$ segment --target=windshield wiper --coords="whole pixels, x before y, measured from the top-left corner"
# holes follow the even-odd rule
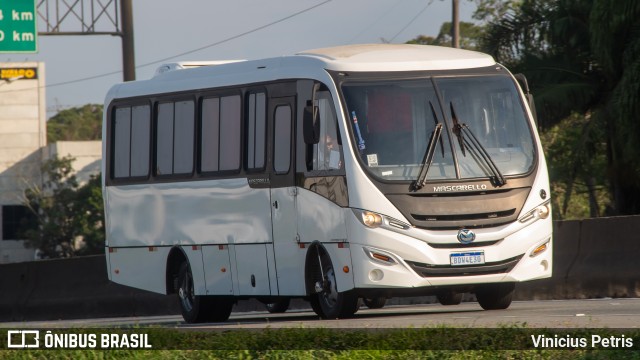
[[[422,163],[419,173],[418,177],[415,182],[413,186],[415,190],[422,188],[425,185],[428,171],[431,164],[432,164],[435,151],[438,142],[440,142],[441,150],[443,158],[444,156],[444,144],[440,139],[442,135],[442,124],[438,120],[435,110],[431,101],[429,102],[434,119],[435,127],[431,134],[427,148]]]
[[[485,172],[491,174],[490,178],[493,185],[499,187],[506,184],[506,180],[497,167],[488,152],[475,136],[466,123],[460,124],[453,104],[451,101],[450,103],[453,125],[453,132],[457,138],[462,151],[463,156],[466,156],[465,149],[466,147],[474,159]]]

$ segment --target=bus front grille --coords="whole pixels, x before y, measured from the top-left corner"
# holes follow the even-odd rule
[[[414,219],[420,221],[463,221],[474,220],[493,219],[497,219],[511,216],[515,214],[516,208],[503,211],[498,211],[482,213],[462,214],[435,214],[431,215],[415,214],[411,214]]]
[[[442,265],[434,265],[404,260],[419,276],[427,278],[430,277],[444,277],[465,276],[486,275],[506,273],[510,272],[516,265],[519,262],[523,255],[497,262],[490,263],[486,263],[482,265],[458,266]]]

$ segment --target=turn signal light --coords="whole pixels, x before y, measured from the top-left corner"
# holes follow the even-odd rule
[[[548,246],[548,242],[539,246],[533,250],[530,256],[533,257],[534,257],[542,253],[547,250]]]
[[[376,261],[377,263],[381,263],[385,265],[393,265],[397,264],[397,261],[389,254],[385,254],[379,251],[377,251],[373,249],[363,248],[365,252],[371,259]]]
[[[372,252],[371,255],[376,259],[387,262],[393,262],[393,260],[388,256],[381,254]]]

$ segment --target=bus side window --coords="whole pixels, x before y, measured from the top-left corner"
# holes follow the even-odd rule
[[[193,138],[195,129],[194,118],[194,102],[190,100],[186,101],[170,102],[159,103],[157,109],[156,136],[157,134],[156,149],[156,175],[189,174],[193,172],[194,143]]]
[[[312,170],[321,171],[336,171],[342,169],[343,165],[343,160],[342,145],[339,138],[337,120],[334,104],[329,91],[320,91],[316,93],[315,104],[318,108],[320,119],[320,139],[318,144],[313,145],[313,155]]]
[[[147,105],[124,107],[118,107],[115,111],[113,153],[114,157],[112,171],[114,178],[145,177],[149,175],[149,160],[150,130],[150,107]]]
[[[201,129],[200,148],[201,152],[200,161],[200,171],[205,172],[236,172],[240,170],[241,123],[241,99],[239,95],[207,98],[202,100],[201,115]]]
[[[263,170],[265,166],[266,152],[266,96],[263,91],[258,93],[252,93],[248,94],[247,115],[247,170],[252,171],[256,171]]]
[[[289,172],[291,156],[290,150],[291,138],[291,121],[292,115],[290,106],[278,106],[275,111],[274,124],[275,129],[274,132],[275,137],[274,142],[274,165],[273,163],[275,174],[284,174]]]

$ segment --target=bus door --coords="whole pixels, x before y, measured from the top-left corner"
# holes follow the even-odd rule
[[[290,267],[292,251],[298,251],[297,238],[296,202],[297,190],[294,179],[295,171],[294,121],[295,107],[295,96],[270,98],[268,109],[269,136],[271,144],[270,150],[271,158],[271,174],[270,178],[272,223],[273,233],[273,257],[275,261],[275,270],[276,276],[270,276],[272,294],[291,295],[285,288],[287,283],[297,281],[303,272],[302,270],[293,271]]]

